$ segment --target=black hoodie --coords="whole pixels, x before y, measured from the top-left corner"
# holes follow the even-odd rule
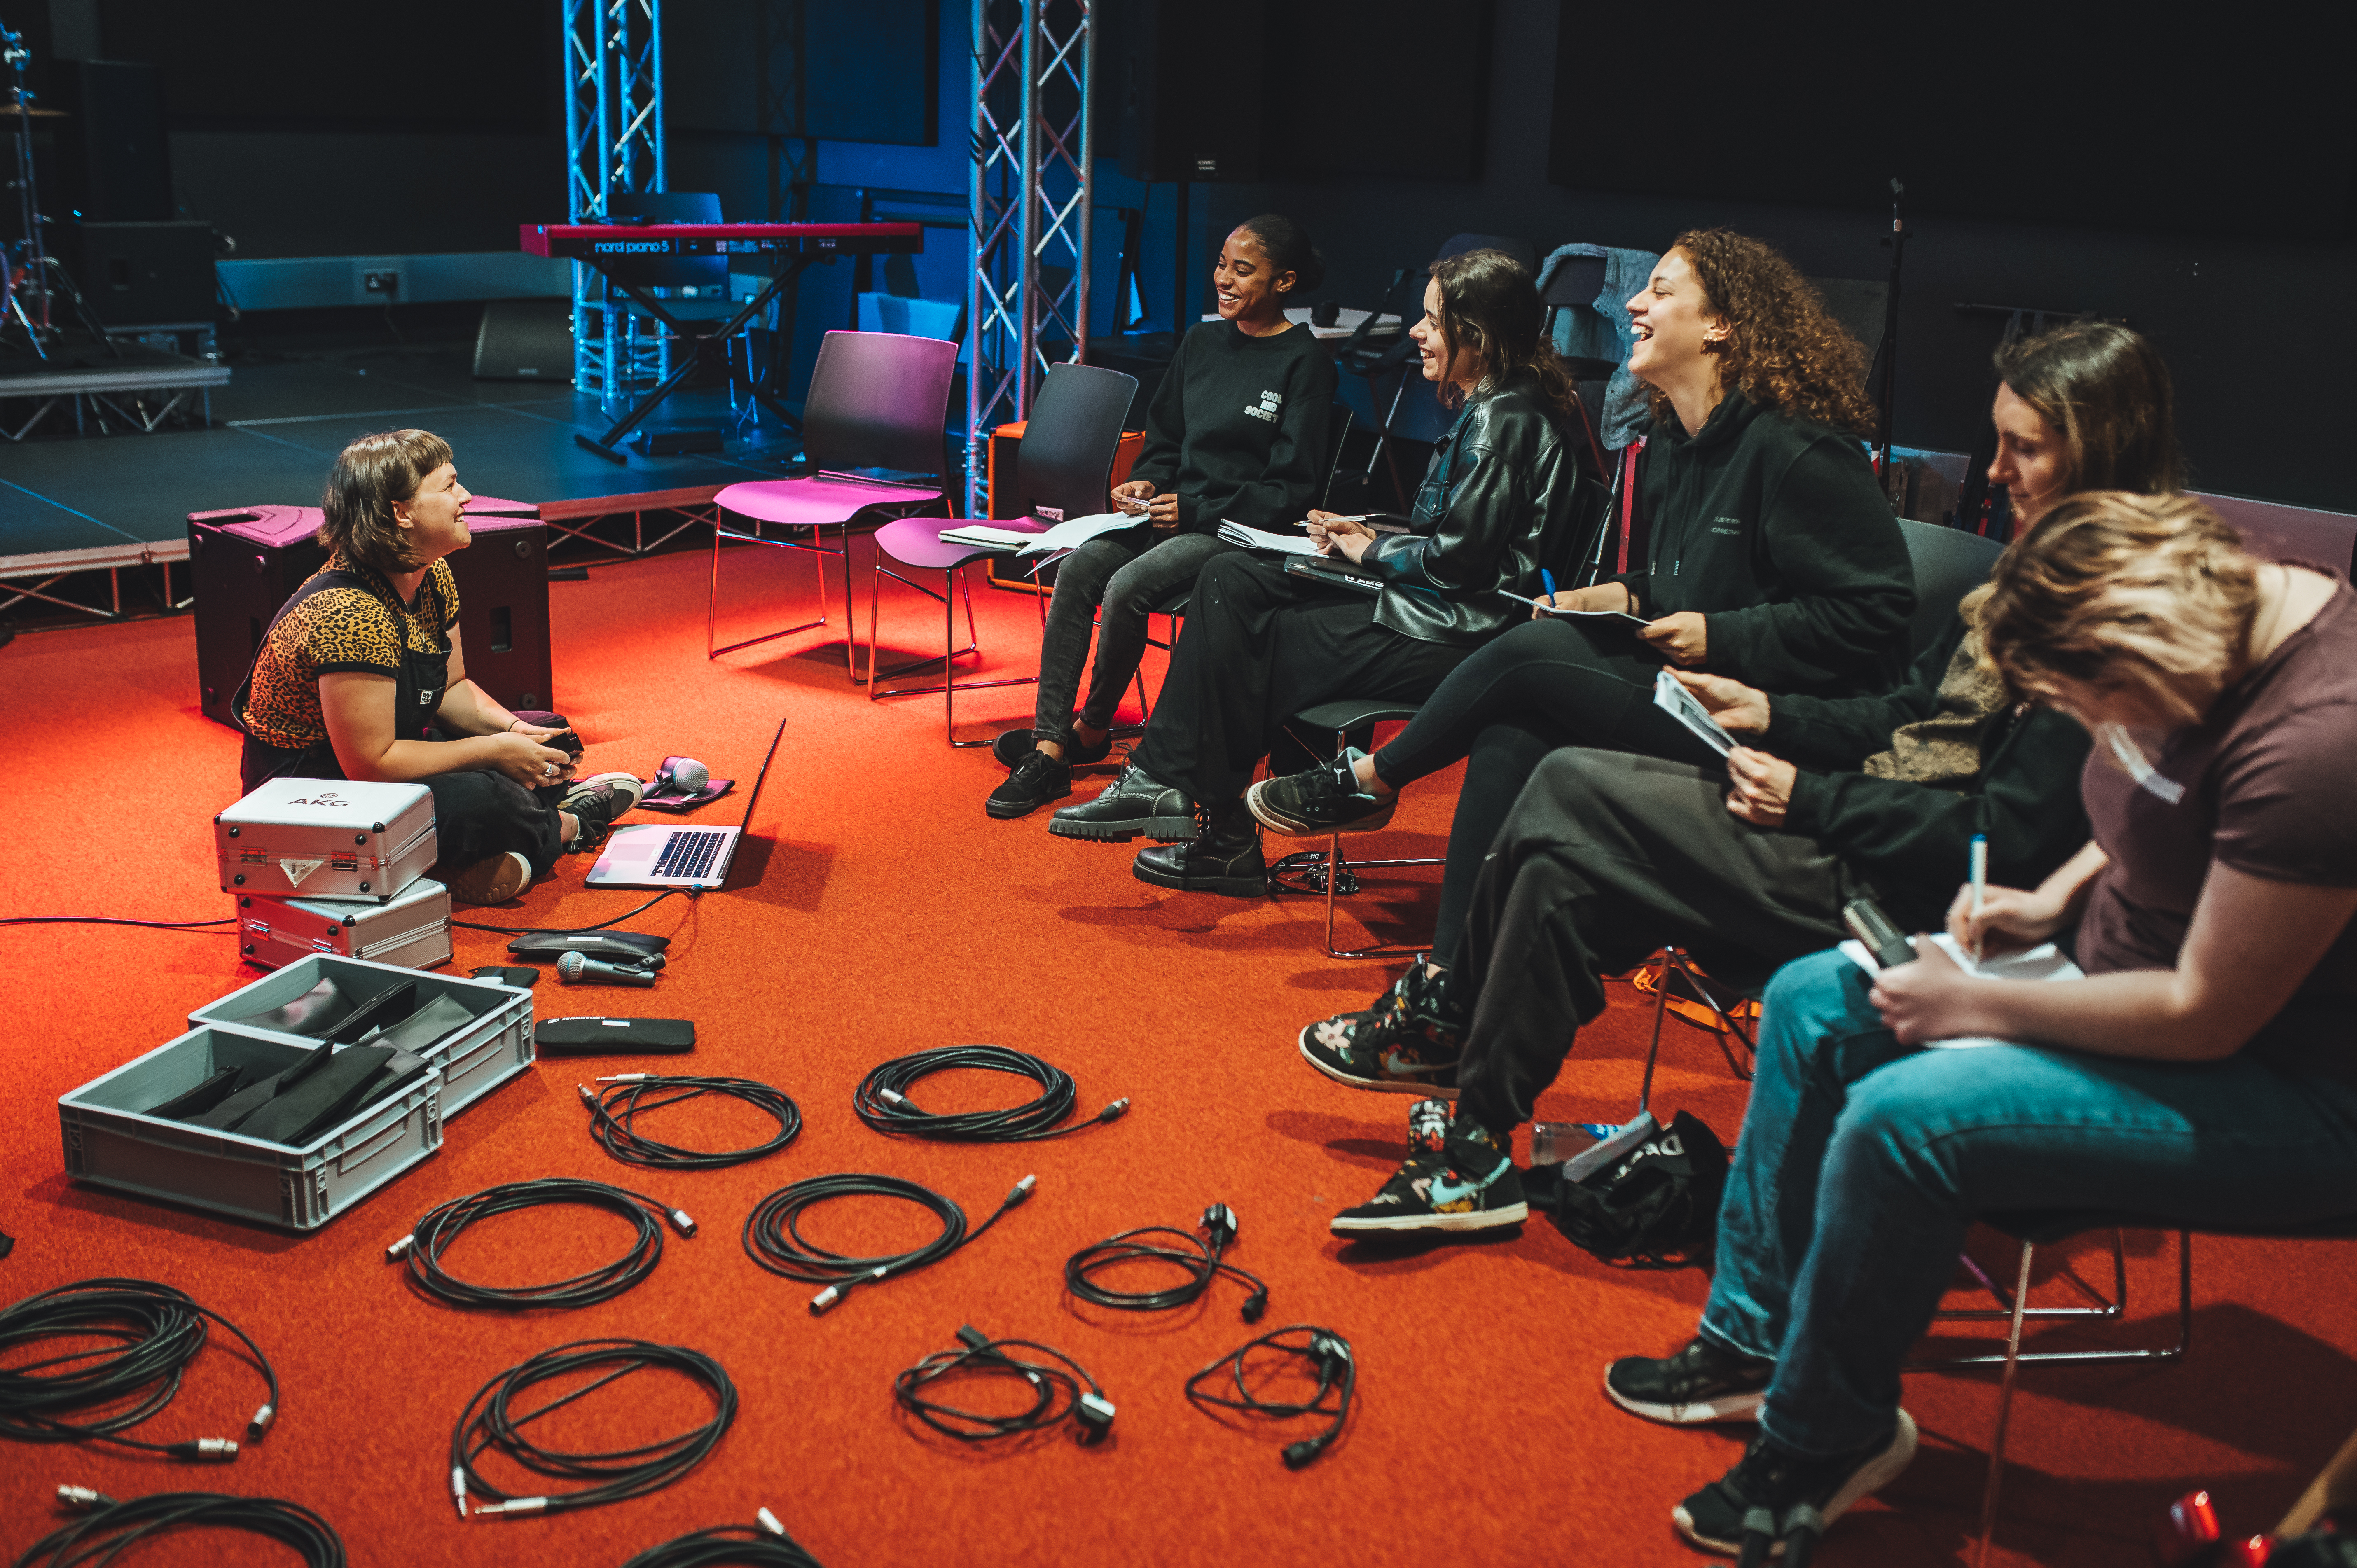
[[[1224,519],[1261,530],[1280,531],[1298,525],[1322,489],[1337,375],[1329,354],[1306,325],[1257,338],[1225,320],[1200,325],[1186,335],[1146,413],[1143,450],[1129,477],[1178,494],[1179,530],[1211,534]]]
[[[1689,436],[1674,417],[1655,424],[1639,462],[1638,501],[1650,526],[1650,566],[1618,576],[1649,618],[1680,611],[1706,614],[1706,668],[1769,692],[1840,695],[1889,686],[1903,670],[1915,589],[1905,541],[1857,439],[1820,424],[1763,409],[1737,391],[1728,392],[1698,434]]]

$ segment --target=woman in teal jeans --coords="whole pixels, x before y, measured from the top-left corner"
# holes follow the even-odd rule
[[[2008,1210],[2111,1210],[2201,1227],[2294,1227],[2357,1205],[2357,822],[2345,808],[2357,757],[2357,597],[2338,571],[2255,561],[2226,525],[2191,499],[2096,492],[2058,505],[2001,560],[1981,623],[1989,658],[2018,695],[2068,711],[2096,741],[2082,783],[2094,841],[2036,890],[1989,889],[1978,915],[1960,892],[1947,924],[1964,950],[2041,942],[2075,923],[2080,979],[2040,982],[1978,978],[1922,940],[1916,961],[1871,975],[1836,951],[1788,964],[1768,989],[1753,1094],[1720,1215],[1714,1284],[1695,1337],[1674,1357],[1613,1362],[1607,1392],[1633,1413],[1679,1423],[1757,1416],[1760,1431],[1737,1466],[1673,1510],[1680,1531],[1708,1550],[1737,1552],[1747,1529],[1820,1527],[1905,1467],[1917,1435],[1900,1402],[1901,1361],[1932,1319],[1973,1220]],[[1926,1044],[1975,1037],[2024,1043],[1925,1049]]]

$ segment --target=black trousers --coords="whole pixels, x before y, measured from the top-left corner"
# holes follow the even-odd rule
[[[1442,966],[1455,963],[1475,875],[1512,805],[1542,761],[1558,747],[1581,746],[1643,753],[1724,768],[1716,752],[1652,703],[1651,691],[1663,660],[1624,632],[1608,631],[1592,636],[1570,622],[1544,618],[1517,626],[1466,658],[1432,693],[1415,720],[1372,757],[1377,775],[1396,789],[1465,757],[1469,763],[1450,832],[1432,956]]]
[[[563,783],[533,790],[499,773],[486,770],[447,773],[419,779],[434,796],[438,859],[433,874],[441,881],[468,866],[511,850],[526,855],[535,876],[547,875],[562,853],[562,826],[557,807],[565,789]],[[245,742],[242,769],[243,789],[248,792],[271,778],[284,777],[341,779],[345,777],[330,746],[324,742],[296,752],[272,747],[249,735]],[[561,716],[532,714],[537,723],[555,719],[554,727],[567,727]],[[457,738],[436,729],[426,738],[440,740]]]
[[[1374,624],[1372,599],[1289,575],[1277,564],[1240,553],[1216,557],[1201,569],[1158,701],[1131,761],[1157,781],[1184,789],[1201,804],[1238,799],[1291,717],[1304,708],[1342,697],[1421,703],[1472,650],[1413,639]]]
[[[1845,933],[1838,911],[1862,886],[1841,862],[1804,836],[1754,828],[1724,809],[1724,770],[1589,748],[1553,753],[1536,768],[1477,871],[1452,984],[1475,999],[1458,1073],[1460,1112],[1501,1133],[1530,1117],[1534,1096],[1554,1081],[1577,1030],[1605,1009],[1603,976],[1633,968],[1666,943],[1687,947],[1712,977],[1755,994],[1781,964],[1835,944]]]

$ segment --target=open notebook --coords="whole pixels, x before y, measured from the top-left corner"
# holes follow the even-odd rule
[[[1928,939],[1966,972],[1983,978],[2035,981],[2072,980],[2084,977],[2074,961],[2052,942],[1975,961],[1945,931],[1932,934]],[[1963,1036],[1925,1042],[1925,1048],[1967,1048],[2013,1043],[1986,1036]],[[1866,948],[1856,940],[1844,940],[1838,950],[1869,973],[1879,973],[1879,967]]]

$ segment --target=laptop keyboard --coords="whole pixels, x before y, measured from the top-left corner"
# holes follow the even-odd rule
[[[695,878],[706,876],[717,854],[729,835],[723,831],[681,831],[673,832],[667,839],[662,852],[652,870],[652,875],[661,877]]]

